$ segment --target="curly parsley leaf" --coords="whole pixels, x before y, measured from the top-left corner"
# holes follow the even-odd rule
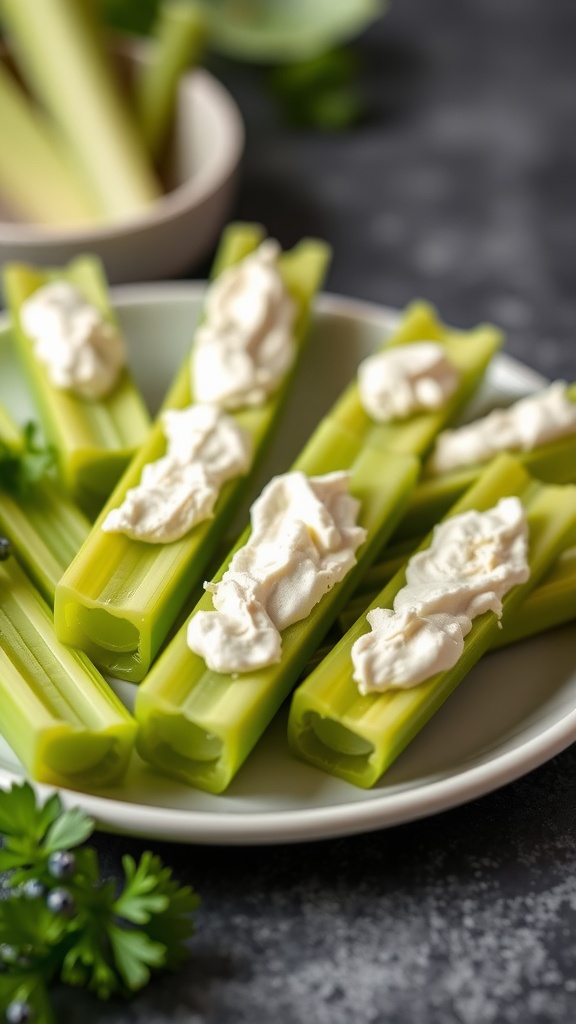
[[[146,985],[153,970],[178,966],[186,954],[186,943],[193,931],[192,915],[200,901],[191,889],[178,884],[158,856],[146,851],[138,862],[128,855],[123,858],[124,881],[119,891],[114,881],[102,881],[96,850],[80,845],[90,836],[95,824],[78,807],[64,812],[59,796],[55,795],[39,808],[31,785],[25,783],[0,794],[0,832],[4,833],[0,859],[0,870],[9,871],[0,900],[0,957],[5,971],[0,974],[0,1011],[14,998],[29,1003],[38,1024],[53,1020],[45,1009],[47,985],[59,979],[69,985],[84,986],[104,1000],[115,993],[128,994]],[[54,868],[54,857],[61,865],[63,853],[68,853],[67,863],[72,866],[63,878]],[[57,912],[62,900],[63,890],[66,898],[65,911]]]
[[[20,495],[27,493],[29,489],[50,471],[55,465],[55,451],[53,446],[45,445],[39,436],[39,427],[33,422],[28,422],[23,429],[22,446],[17,449],[0,440],[0,486],[11,494]]]
[[[94,829],[94,822],[79,808],[72,808],[62,814],[52,822],[42,843],[44,852],[50,854],[58,851],[71,849],[85,842],[90,836]]]
[[[75,847],[87,840],[94,830],[94,822],[77,807],[63,812],[60,798],[55,794],[41,807],[37,807],[35,792],[27,782],[0,795],[0,831],[4,836],[4,844],[0,852],[0,871],[12,871],[20,869],[10,880],[13,885],[20,884],[28,876],[37,876],[39,871],[45,873],[48,857],[55,852]]]

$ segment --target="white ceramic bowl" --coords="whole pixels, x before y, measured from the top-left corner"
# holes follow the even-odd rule
[[[208,254],[227,218],[234,198],[238,172],[244,144],[244,130],[241,115],[232,97],[214,77],[204,70],[194,70],[182,77],[175,114],[175,129],[165,175],[166,193],[147,210],[136,216],[96,227],[78,228],[55,228],[14,220],[5,207],[0,206],[0,262],[17,260],[42,265],[60,265],[82,252],[92,252],[103,259],[110,281],[116,283],[140,281],[176,276],[190,269]],[[120,60],[129,66],[145,61],[149,50],[147,44],[134,41],[122,47]]]

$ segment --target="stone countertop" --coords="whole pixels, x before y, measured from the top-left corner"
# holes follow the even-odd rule
[[[548,375],[576,379],[576,64],[576,5],[570,0],[434,0],[394,0],[387,18],[364,36],[360,44],[369,109],[365,122],[346,134],[329,136],[286,128],[253,70],[219,68],[237,96],[248,123],[248,146],[237,216],[262,220],[285,245],[310,232],[326,237],[336,249],[330,290],[399,307],[418,294],[436,303],[447,321],[465,326],[491,318],[508,330],[508,351]],[[572,748],[517,783],[466,806],[423,821],[363,836],[293,847],[231,848],[184,847],[101,836],[96,842],[108,872],[116,872],[122,852],[154,847],[204,898],[190,960],[178,976],[159,979],[131,1003],[99,1006],[76,994],[58,993],[59,1021],[117,1024],[512,1024],[568,1024],[576,1019],[576,750]]]

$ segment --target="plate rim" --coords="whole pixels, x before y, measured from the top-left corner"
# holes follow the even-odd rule
[[[353,802],[298,809],[225,812],[171,808],[156,804],[143,804],[66,789],[59,790],[65,806],[80,806],[95,819],[100,830],[191,844],[252,845],[314,841],[391,827],[433,815],[486,795],[532,771],[576,741],[576,711],[575,707],[562,718],[512,750],[500,753],[480,763],[424,783],[416,788]],[[204,281],[169,281],[118,286],[111,289],[113,303],[120,306],[143,305],[178,299],[197,299],[207,286]],[[362,317],[397,319],[400,312],[384,304],[323,292],[316,306],[320,312]],[[546,384],[546,377],[514,357],[502,353],[497,357],[500,364],[529,388]],[[0,788],[23,779],[22,774],[0,766]],[[40,794],[54,792],[54,787],[32,783]],[[7,327],[7,316],[0,313],[0,331]]]

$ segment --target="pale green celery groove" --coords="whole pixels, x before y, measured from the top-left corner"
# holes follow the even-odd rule
[[[352,677],[351,649],[354,642],[370,629],[364,616],[355,624],[318,667],[294,692],[289,718],[288,737],[292,753],[321,769],[365,789],[373,786],[498,636],[498,624],[495,614],[489,612],[475,619],[470,633],[465,640],[464,651],[456,666],[412,688],[362,696]],[[504,455],[497,458],[450,512],[454,514],[470,509],[487,510],[503,496],[518,495],[526,509],[530,533],[529,548],[530,580],[512,589],[504,598],[503,624],[521,612],[522,603],[564,549],[574,543],[576,530],[576,486],[547,485],[532,479],[515,458]],[[401,569],[370,607],[392,607],[395,596],[405,583],[405,572]]]
[[[0,148],[0,184],[2,193],[20,215],[30,221],[47,224],[74,225],[91,223],[99,219],[97,209],[87,189],[83,185],[66,153],[63,145],[52,125],[30,102],[4,64],[0,60],[0,122],[4,140]]]
[[[122,779],[134,745],[136,723],[106,682],[85,655],[65,647],[55,639],[51,611],[13,558],[0,565],[0,731],[22,762],[30,776],[38,782],[85,791],[116,784]]]
[[[180,76],[199,61],[206,40],[207,30],[205,17],[198,5],[189,0],[165,0],[160,5],[156,23],[153,27],[153,36],[150,57],[138,73],[134,86],[134,98],[138,125],[147,150],[155,161],[160,157],[173,121]]]
[[[409,307],[400,325],[387,343],[393,345],[433,338],[442,341],[461,373],[459,388],[444,410],[433,415],[425,414],[392,425],[375,423],[363,412],[356,383],[351,384],[318,427],[293,467],[311,475],[352,468],[351,491],[365,497],[360,522],[369,529],[369,538],[355,568],[338,587],[325,596],[307,619],[284,632],[281,664],[237,678],[208,671],[203,660],[187,649],[185,625],[177,634],[139,691],[136,707],[140,728],[138,744],[141,755],[162,770],[188,783],[213,792],[224,791],[303,670],[308,659],[400,517],[410,490],[404,465],[394,463],[394,456],[416,457],[424,454],[441,428],[469,398],[501,341],[498,331],[488,326],[466,333],[454,332],[439,323],[432,308],[421,302]],[[212,608],[212,596],[206,593],[195,610]],[[379,507],[378,519],[370,519],[370,506]]]
[[[434,476],[425,464],[422,478],[393,540],[398,541],[425,533],[475,481],[485,468],[485,463]],[[560,484],[576,481],[576,433],[525,451],[511,452],[534,476],[546,482]],[[576,404],[576,384],[571,384],[568,390],[569,399]]]
[[[143,466],[161,457],[166,451],[166,440],[160,419],[119,483],[86,542],[57,587],[55,606],[56,631],[61,640],[84,650],[97,665],[116,676],[136,682],[143,678],[188,596],[201,579],[205,569],[231,521],[257,467],[282,408],[294,374],[290,372],[277,393],[260,406],[240,410],[233,418],[252,435],[255,457],[249,474],[226,482],[219,495],[212,518],[199,523],[183,539],[166,545],[146,544],[119,534],[104,533],[99,527],[110,509],[120,506],[128,489],[138,484]],[[326,244],[310,238],[280,257],[282,275],[299,308],[296,330],[297,342],[302,349],[308,327],[312,300],[323,279],[330,258]],[[224,234],[215,265],[215,274],[237,262],[257,248],[264,234],[260,225],[231,225]],[[189,355],[185,358],[162,408],[183,408],[193,401]]]
[[[29,485],[23,493],[13,494],[0,484],[0,532],[6,535],[11,541],[16,557],[49,605],[53,608],[56,585],[89,533],[91,523],[52,479],[46,477]],[[22,450],[22,435],[4,408],[0,405],[0,444],[5,444],[17,454]]]
[[[123,218],[142,211],[160,195],[160,189],[122,93],[109,66],[103,42],[84,3],[71,0],[0,0],[0,19],[2,27],[15,51],[20,71],[29,87],[59,127],[87,182],[103,215],[112,218]]]
[[[32,390],[45,434],[56,450],[59,474],[64,488],[87,515],[93,517],[99,510],[136,450],[147,437],[150,425],[148,411],[128,369],[123,370],[117,385],[107,397],[99,400],[88,400],[53,386],[44,367],[35,357],[31,341],[22,329],[20,315],[22,305],[37,289],[53,280],[65,280],[76,286],[107,320],[116,323],[108,298],[106,282],[100,262],[95,257],[81,256],[62,269],[44,270],[21,264],[7,264],[4,273],[5,294],[12,318],[14,335],[21,363]]]

